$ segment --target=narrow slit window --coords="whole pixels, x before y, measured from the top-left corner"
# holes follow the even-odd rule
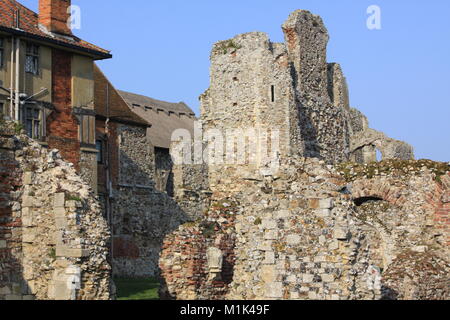
[[[275,87],[273,84],[271,87],[271,101],[274,102],[275,102]]]
[[[103,141],[101,140],[97,140],[96,143],[96,148],[98,152],[97,153],[97,163],[99,164],[103,164],[103,158],[104,160],[103,153]]]

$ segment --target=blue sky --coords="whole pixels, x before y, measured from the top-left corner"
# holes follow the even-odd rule
[[[111,0],[72,0],[73,4],[80,5],[82,12],[82,29],[75,32],[80,37],[112,51],[114,58],[98,64],[117,88],[173,102],[184,101],[198,113],[199,107],[198,97],[209,85],[209,56],[212,44],[243,32],[260,31],[268,33],[273,41],[282,42],[283,35],[280,27],[292,10],[305,9],[322,16],[330,34],[328,57],[329,62],[339,62],[343,68],[349,83],[351,104],[367,115],[373,128],[384,132],[394,138],[407,141],[415,147],[416,157],[450,162],[450,18],[450,0],[419,1],[415,0],[244,0],[190,0],[131,0],[127,1]],[[371,5],[377,5],[381,8],[382,30],[371,30],[366,27],[367,8]],[[38,0],[21,0],[23,4],[36,11]]]

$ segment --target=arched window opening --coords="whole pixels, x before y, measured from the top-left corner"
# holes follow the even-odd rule
[[[354,200],[355,205],[359,207],[366,203],[371,202],[380,201],[384,201],[384,199],[377,197],[361,197]]]
[[[383,156],[382,152],[378,149],[376,149],[376,158],[377,162],[381,162],[383,160]]]

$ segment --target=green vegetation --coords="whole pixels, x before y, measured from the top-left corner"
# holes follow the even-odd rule
[[[67,199],[69,201],[74,201],[81,202],[82,200],[79,196],[71,195],[69,195]]]
[[[183,227],[188,228],[198,227],[200,225],[201,221],[199,220],[195,221],[185,222],[187,223],[183,224]]]
[[[17,135],[18,135],[22,134],[23,130],[24,130],[24,128],[23,124],[19,122],[15,122],[14,126],[14,130]]]
[[[159,300],[159,295],[158,290],[160,286],[159,282],[155,278],[139,279],[134,279],[118,278],[114,279],[117,289],[117,300]]]
[[[216,228],[218,228],[218,224],[214,222],[207,222],[205,221],[200,225],[202,229],[202,234],[205,238],[209,238],[213,237],[216,233]]]
[[[49,251],[48,255],[52,260],[56,260],[57,256],[56,258],[56,249],[54,248],[50,248]]]
[[[232,40],[228,40],[220,42],[216,48],[217,51],[224,53],[222,54],[226,54],[229,52],[233,53],[242,48],[242,46],[238,45]]]
[[[366,178],[370,179],[376,176],[383,174],[398,176],[419,175],[425,167],[435,175],[435,180],[440,183],[441,177],[447,173],[450,169],[448,163],[437,162],[424,159],[422,160],[386,160],[379,162],[374,162],[366,164],[344,163],[337,166],[337,169],[341,175],[345,178],[347,182],[351,182],[359,178]]]

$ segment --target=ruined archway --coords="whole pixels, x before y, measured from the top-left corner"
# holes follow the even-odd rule
[[[448,298],[448,288],[433,280],[439,278],[448,271],[448,226],[442,223],[448,215],[444,202],[449,194],[450,178],[448,174],[440,175],[433,173],[438,171],[434,168],[426,168],[426,161],[412,162],[405,162],[400,161],[390,164],[399,172],[388,174],[374,174],[373,168],[369,169],[370,179],[363,177],[359,178],[352,182],[352,199],[355,204],[355,216],[360,223],[364,236],[361,246],[367,254],[363,259],[367,259],[369,265],[380,271],[381,294],[383,299],[443,299]],[[425,285],[420,279],[429,279]],[[415,164],[420,169],[412,169]],[[398,174],[401,170],[405,174]]]

